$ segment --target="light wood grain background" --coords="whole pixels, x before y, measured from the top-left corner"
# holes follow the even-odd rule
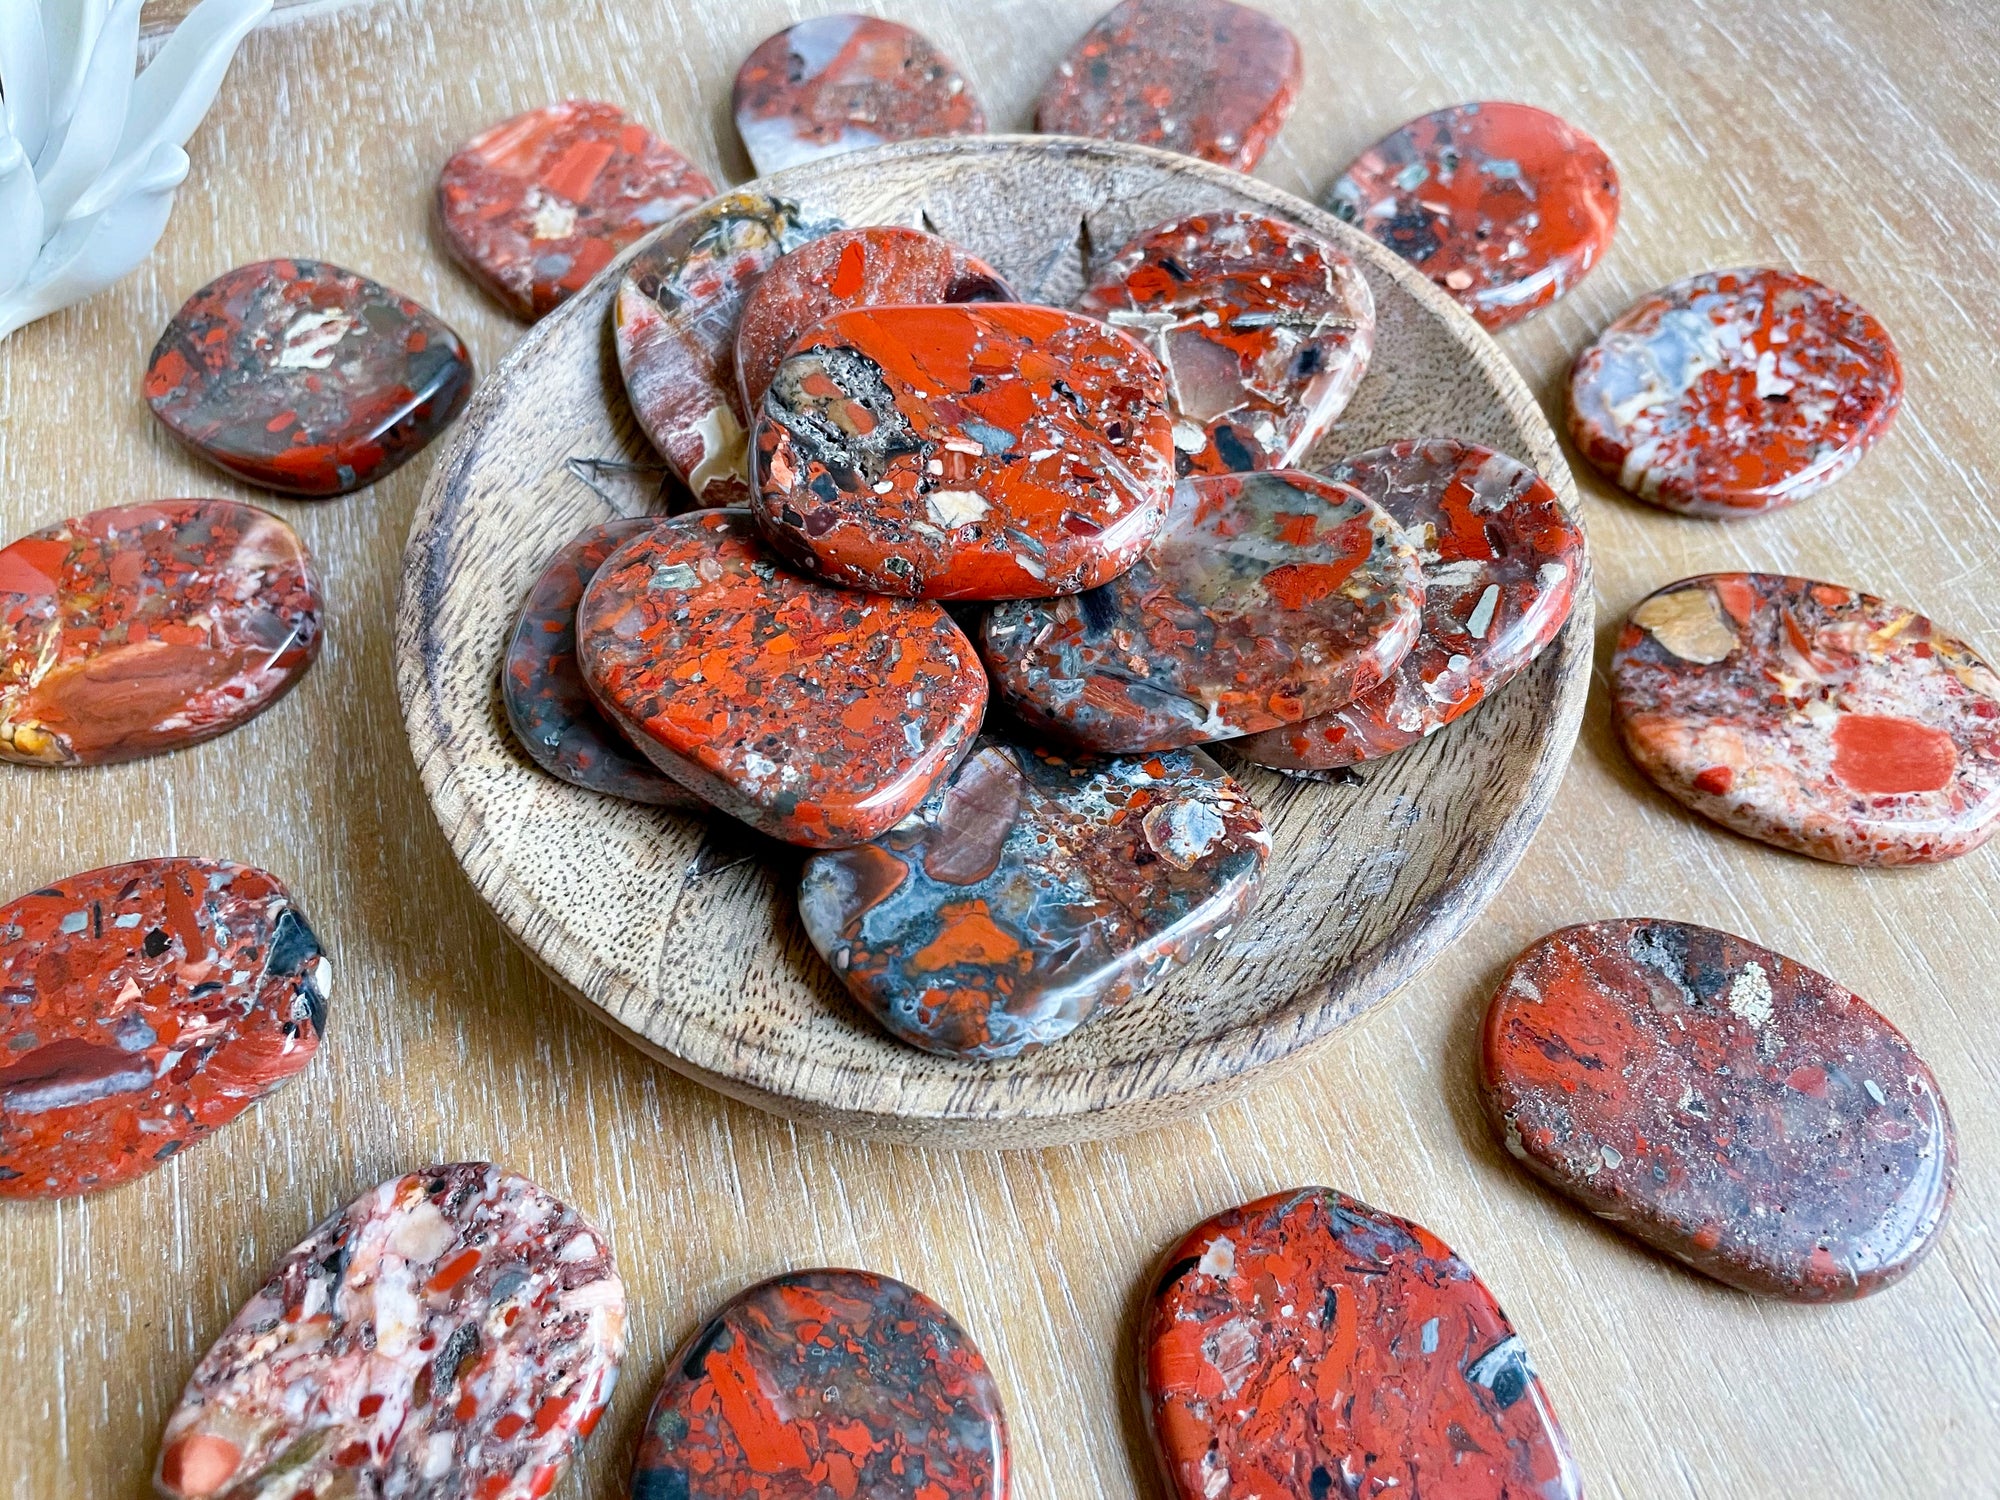
[[[672,1346],[733,1289],[776,1269],[825,1262],[874,1266],[924,1286],[960,1313],[995,1365],[1012,1417],[1020,1496],[1156,1495],[1128,1372],[1132,1314],[1152,1256],[1200,1216],[1277,1187],[1323,1181],[1431,1225],[1480,1269],[1527,1339],[1595,1497],[1968,1495],[2000,1493],[2000,1129],[1993,991],[2000,852],[1921,872],[1849,872],[1766,850],[1700,826],[1637,778],[1612,741],[1600,691],[1550,823],[1485,921],[1409,991],[1300,1070],[1195,1123],[1109,1144],[1010,1155],[944,1154],[842,1141],[786,1126],[682,1083],[574,1012],[508,943],[452,867],[405,750],[392,686],[389,624],[399,553],[423,475],[421,461],[375,491],[323,505],[271,502],[300,527],[330,576],[327,652],[295,696],[245,731],[177,757],[107,771],[0,774],[9,895],[83,867],[173,851],[257,861],[293,882],[339,965],[331,1029],[319,1062],[259,1111],[146,1181],[93,1200],[0,1207],[0,1495],[139,1497],[164,1415],[194,1361],[271,1264],[322,1214],[380,1178],[427,1161],[489,1155],[539,1179],[609,1231],[632,1294],[634,1341],[616,1406],[562,1494],[618,1497],[645,1406]],[[1771,259],[1826,277],[1871,305],[1901,340],[1911,387],[1901,426],[1848,482],[1793,512],[1727,527],[1655,514],[1583,478],[1605,626],[1658,583],[1717,565],[1793,569],[1885,592],[2000,650],[2000,393],[1993,342],[2000,316],[2000,16],[1982,1],[1843,0],[1814,6],[1550,0],[1264,0],[1302,33],[1309,86],[1263,176],[1317,197],[1349,157],[1409,114],[1469,97],[1515,97],[1558,109],[1602,139],[1625,174],[1625,218],[1608,264],[1569,299],[1502,339],[1552,410],[1570,353],[1635,294],[1701,267]],[[1480,1124],[1472,1091],[1475,1018],[1506,959],[1552,926],[1618,913],[1681,916],[1729,927],[1820,966],[1875,1000],[1933,1061],[1962,1131],[1958,1209],[1938,1251],[1908,1282],[1866,1303],[1818,1310],[1754,1302],[1668,1266],[1550,1197],[1509,1167]],[[391,0],[293,20],[253,37],[193,151],[195,168],[160,254],[123,287],[0,344],[0,519],[8,536],[80,509],[168,494],[251,495],[176,450],[138,399],[143,358],[179,300],[230,264],[277,252],[323,254],[418,295],[462,329],[489,368],[519,330],[441,257],[427,215],[433,172],[457,140],[501,115],[571,93],[621,99],[722,177],[748,173],[726,119],[730,75],[755,40],[819,4],[770,0]],[[1026,124],[1040,82],[1090,18],[1075,0],[912,0],[877,7],[928,28],[976,79],[996,126]]]

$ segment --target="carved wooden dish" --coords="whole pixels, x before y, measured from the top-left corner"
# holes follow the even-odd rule
[[[627,406],[608,334],[618,266],[531,330],[475,397],[431,476],[407,548],[397,626],[398,683],[414,754],[439,819],[470,880],[528,951],[602,1019],[667,1065],[736,1099],[833,1129],[957,1147],[1042,1145],[1131,1131],[1232,1098],[1262,1069],[1299,1056],[1394,993],[1468,926],[1515,866],[1555,792],[1581,720],[1591,659],[1590,581],[1581,579],[1575,617],[1528,672],[1458,724],[1342,783],[1322,785],[1232,764],[1267,814],[1275,847],[1258,911],[1190,969],[1041,1054],[1004,1063],[962,1063],[915,1052],[875,1028],[807,943],[794,908],[799,858],[723,822],[663,813],[578,790],[537,770],[511,740],[498,701],[500,658],[523,594],[555,547],[589,524],[658,507],[661,471]],[[791,169],[758,184],[818,217],[930,227],[996,265],[1026,297],[1066,305],[1083,287],[1087,265],[1153,224],[1189,211],[1246,208],[1293,220],[1346,247],[1370,280],[1380,320],[1371,372],[1316,458],[1412,436],[1453,436],[1503,450],[1540,470],[1574,510],[1576,494],[1553,432],[1517,372],[1476,324],[1398,258],[1326,213],[1256,179],[1156,151],[1066,139],[998,137],[901,145]]]

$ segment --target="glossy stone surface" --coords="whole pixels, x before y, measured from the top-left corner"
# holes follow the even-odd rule
[[[282,883],[258,869],[215,861],[158,858],[79,873],[0,908],[0,1198],[44,1198],[99,1191],[144,1175],[231,1120],[307,1066],[324,1031],[332,968]]]
[[[520,317],[537,319],[574,294],[631,243],[716,194],[714,183],[683,154],[609,103],[569,100],[518,114],[471,139],[445,163],[438,184],[438,215],[452,255]]]
[[[235,729],[272,705],[298,682],[318,654],[322,603],[315,569],[300,539],[282,520],[254,507],[221,500],[168,500],[96,511],[30,533],[0,552],[0,760],[43,765],[96,765],[125,761],[193,745]]]
[[[523,748],[545,771],[575,785],[635,802],[697,811],[707,804],[652,766],[601,713],[590,695],[576,657],[577,608],[585,589],[608,556],[625,542],[654,528],[658,517],[638,517],[590,527],[560,547],[528,593],[503,661],[502,696],[510,727]]]
[[[1121,0],[1092,27],[1051,78],[1037,106],[1037,128],[1044,133],[1078,135],[1152,146],[1198,157],[1246,172],[1255,168],[1295,105],[1303,78],[1299,43],[1289,30],[1255,9],[1225,0]]]
[[[1102,1011],[1121,1005],[1193,958],[1252,909],[1270,849],[1262,818],[1245,791],[1199,750],[1140,759],[1061,759],[1042,751],[987,741],[915,815],[870,844],[813,857],[803,871],[799,906],[808,936],[871,1016],[900,1039],[931,1052],[973,1058],[1005,1058],[1055,1043]]]
[[[805,161],[896,141],[984,133],[985,115],[961,70],[926,37],[898,22],[856,14],[834,14],[805,20],[764,40],[750,55],[737,74],[732,102],[737,129],[759,177]]]
[[[826,1269],[793,1272],[753,1286],[729,1301],[674,1355],[648,1418],[632,1477],[631,1500],[1006,1500],[1009,1481],[1007,1430],[997,1387],[982,1356],[962,1327],[935,1301],[900,1281],[865,1271]]]
[[[625,265],[614,310],[613,327],[618,360],[633,411],[642,428],[700,506],[742,505],[749,499],[747,425],[735,369],[735,345],[740,319],[753,285],[783,256],[841,225],[804,220],[796,204],[754,193],[732,192],[689,214]]]
[[[1329,243],[1296,226],[1245,212],[1190,216],[1157,226],[1126,247],[1085,292],[1077,308],[1146,342],[1168,374],[1178,472],[1222,473],[1294,467],[1346,406],[1366,371],[1374,338],[1374,305],[1367,283],[1351,260]]]
[[[609,1398],[624,1351],[625,1293],[602,1234],[535,1184],[484,1162],[424,1169],[380,1184],[315,1228],[278,1266],[198,1364],[165,1429],[154,1484],[170,1500],[391,1496],[537,1500],[553,1489],[573,1449],[592,1432]]]
[[[1276,471],[1241,476],[1196,476],[1180,482],[1166,526],[1137,566],[1105,585],[1077,597],[1006,604],[989,611],[980,641],[995,693],[1026,723],[1067,743],[1112,754],[1157,750],[1257,733],[1336,709],[1385,680],[1417,640],[1423,593],[1420,560],[1394,519],[1358,491],[1305,473]]]
[[[414,457],[458,415],[474,384],[470,357],[462,339],[432,313],[391,289],[326,262],[280,258],[242,266],[207,284],[182,306],[152,351],[143,391],[155,415],[177,438],[215,465],[256,486],[313,497],[337,496],[373,483]]]
[[[1613,237],[1620,205],[1618,173],[1603,148],[1582,130],[1548,111],[1517,103],[1485,101],[1444,108],[1406,123],[1360,156],[1335,183],[1327,204],[1332,210],[1410,261],[1491,330],[1511,325],[1571,290],[1605,256]]]
[[[1505,685],[1551,641],[1569,616],[1582,570],[1585,539],[1549,484],[1524,464],[1476,445],[1439,439],[1406,441],[1350,456],[1326,470],[1329,478],[1360,490],[1412,534],[1422,560],[1425,590],[1419,642],[1389,678],[1342,709],[1239,741],[1235,750],[1253,762],[1288,770],[1333,770],[1393,753],[1456,720]]]
[[[1962,855],[1986,842],[2000,825],[2000,678],[1972,648],[1911,610],[1840,586],[1768,574],[1724,573],[1682,580],[1640,602],[1622,630],[1612,664],[1613,713],[1627,750],[1643,772],[1685,806],[1749,837],[1826,860],[1861,866],[1932,863]]]
[[[1697,274],[1638,301],[1578,356],[1570,375],[1568,426],[1577,449],[1609,478],[1643,500],[1683,514],[1727,518],[1755,515],[1789,505],[1827,488],[1848,473],[1890,426],[1902,401],[1903,377],[1899,356],[1885,328],[1854,300],[1810,278],[1784,270],[1748,269]]]
[[[841,230],[810,242],[782,258],[756,283],[745,306],[737,335],[736,365],[745,411],[757,412],[774,373],[792,348],[823,319],[841,310],[859,307],[1017,301],[1017,297],[993,268],[944,239],[918,230],[888,226]]]
[[[1143,1397],[1162,1466],[1178,1500],[1338,1500],[1347,1496],[1418,1496],[1439,1500],[1577,1500],[1583,1491],[1566,1442],[1519,1338],[1472,1269],[1428,1230],[1325,1188],[1302,1188],[1231,1209],[1201,1224],[1169,1251],[1141,1321]]]
[[[1171,428],[1161,367],[1137,342],[1091,319],[1041,306],[860,308],[826,319],[779,367],[756,425],[756,512],[766,537],[793,565],[836,583],[886,594],[947,599],[1044,597],[1092,588],[1130,567],[1161,525],[1172,488]]]
[[[939,606],[829,588],[778,567],[745,512],[720,510],[677,517],[626,543],[601,565],[578,610],[578,656],[591,691],[616,725],[662,770],[712,804],[777,838],[814,847],[841,847],[871,839],[899,822],[925,799],[969,748],[986,706],[986,684],[971,643]]]

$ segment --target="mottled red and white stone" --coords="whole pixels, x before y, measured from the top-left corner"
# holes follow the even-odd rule
[[[1771,574],[1723,573],[1682,580],[1640,602],[1623,627],[1611,668],[1614,715],[1627,749],[1639,768],[1679,802],[1741,834],[1818,858],[1853,865],[1929,864],[1963,855],[1985,843],[2000,826],[2000,678],[1972,648],[1907,608],[1837,585]]]
[[[1078,309],[1146,342],[1168,374],[1178,472],[1222,473],[1295,467],[1348,403],[1366,371],[1374,340],[1373,294],[1353,261],[1326,241],[1297,226],[1246,212],[1192,215],[1159,225],[1140,236],[1100,273],[1078,302]]]
[[[1469,712],[1525,668],[1554,637],[1569,616],[1582,570],[1586,539],[1549,484],[1525,464],[1476,445],[1438,439],[1408,441],[1349,456],[1327,470],[1328,478],[1360,490],[1403,526],[1419,550],[1425,587],[1419,643],[1383,683],[1334,712],[1246,738],[1233,747],[1248,760],[1288,771],[1333,771],[1404,749]]]
[[[1956,1165],[1955,1131],[1936,1079],[1902,1034],[1868,1004],[1828,977],[1745,939],[1681,922],[1629,919],[1573,926],[1547,936],[1518,957],[1493,997],[1484,1024],[1480,1087],[1485,1111],[1504,1147],[1531,1172],[1606,1220],[1701,1272],[1752,1293],[1807,1302],[1845,1301],[1878,1291],[1907,1275],[1934,1244],[1948,1214]]]
[[[632,242],[715,195],[714,183],[682,153],[631,119],[615,104],[569,99],[517,115],[475,136],[446,162],[437,184],[438,213],[451,254],[521,318],[538,318],[578,291]]]
[[[1886,433],[1902,403],[1903,377],[1899,356],[1883,324],[1846,295],[1798,273],[1770,268],[1702,272],[1636,302],[1579,355],[1570,374],[1568,425],[1574,444],[1594,466],[1636,497],[1686,515],[1729,518],[1759,514],[1797,502],[1834,484]]]
[[[735,366],[735,348],[740,319],[753,286],[781,257],[841,225],[805,220],[796,204],[749,192],[732,192],[684,216],[657,240],[636,254],[623,270],[613,316],[614,341],[625,386],[637,421],[700,507],[744,505],[750,497],[747,422]]]
[[[538,1500],[553,1488],[571,1454],[598,1424],[625,1353],[625,1292],[602,1234],[529,1180],[487,1163],[461,1163],[418,1171],[381,1184],[326,1220],[286,1257],[201,1360],[166,1425],[154,1483],[171,1500],[387,1496]]]

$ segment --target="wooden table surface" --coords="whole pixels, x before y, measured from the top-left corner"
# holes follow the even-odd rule
[[[347,10],[312,7],[252,37],[193,149],[194,170],[161,250],[140,275],[0,345],[0,520],[7,536],[98,506],[183,493],[271,502],[310,542],[329,578],[326,654],[293,697],[247,729],[193,751],[125,768],[0,774],[7,895],[74,871],[169,851],[250,860],[293,884],[337,965],[330,1030],[320,1059],[282,1094],[144,1182],[93,1199],[0,1206],[0,1496],[139,1496],[164,1416],[198,1356],[280,1256],[323,1214],[383,1177],[438,1160],[490,1157],[532,1175],[610,1233],[631,1294],[633,1344],[613,1410],[562,1495],[617,1498],[654,1385],[673,1346],[744,1283],[785,1268],[846,1263],[891,1272],[935,1294],[972,1330],[999,1374],[1023,1497],[1159,1494],[1136,1411],[1133,1312],[1151,1259],[1209,1213],[1306,1182],[1334,1186],[1419,1220],[1449,1240],[1484,1276],[1527,1340],[1593,1496],[1900,1496],[2000,1493],[2000,1108],[1992,978],[2000,851],[1921,871],[1857,872],[1796,858],[1697,823],[1643,782],[1609,731],[1601,683],[1555,809],[1512,883],[1455,950],[1374,1017],[1247,1101],[1142,1137],[1041,1153],[943,1154],[834,1139],[773,1120],[683,1083],[573,1010],[508,941],[459,876],[423,797],[403,738],[389,648],[398,559],[427,464],[324,505],[268,501],[184,455],[151,420],[137,394],[144,359],[166,318],[190,291],[231,265],[275,253],[321,254],[408,291],[441,311],[490,368],[521,330],[443,259],[427,215],[435,170],[474,129],[526,106],[585,94],[623,101],[721,178],[749,174],[728,120],[729,81],[741,56],[819,0],[391,0]],[[1576,294],[1502,338],[1555,417],[1573,350],[1636,295],[1690,271],[1768,261],[1832,280],[1871,307],[1897,335],[1907,364],[1908,402],[1898,428],[1838,490],[1792,511],[1743,523],[1690,522],[1642,507],[1583,475],[1601,617],[1600,664],[1617,620],[1641,595],[1687,573],[1732,565],[1797,571],[1868,588],[2000,650],[2000,17],[1984,0],[1836,0],[1814,7],[1639,0],[1261,0],[1302,34],[1306,97],[1262,170],[1271,181],[1316,198],[1350,157],[1404,117],[1476,97],[1518,98],[1550,107],[1589,128],[1618,160],[1624,179],[1623,223],[1608,262]],[[1775,1305],[1728,1292],[1638,1249],[1514,1171],[1492,1142],[1474,1103],[1476,1019],[1499,970],[1523,944],[1571,921],[1660,914],[1717,924],[1811,962],[1876,1001],[1934,1064],[1961,1129],[1957,1210],[1935,1254],[1905,1284],[1834,1309]],[[998,127],[1025,127],[1042,80],[1090,19],[1077,0],[903,0],[880,8],[926,28],[964,63]]]

